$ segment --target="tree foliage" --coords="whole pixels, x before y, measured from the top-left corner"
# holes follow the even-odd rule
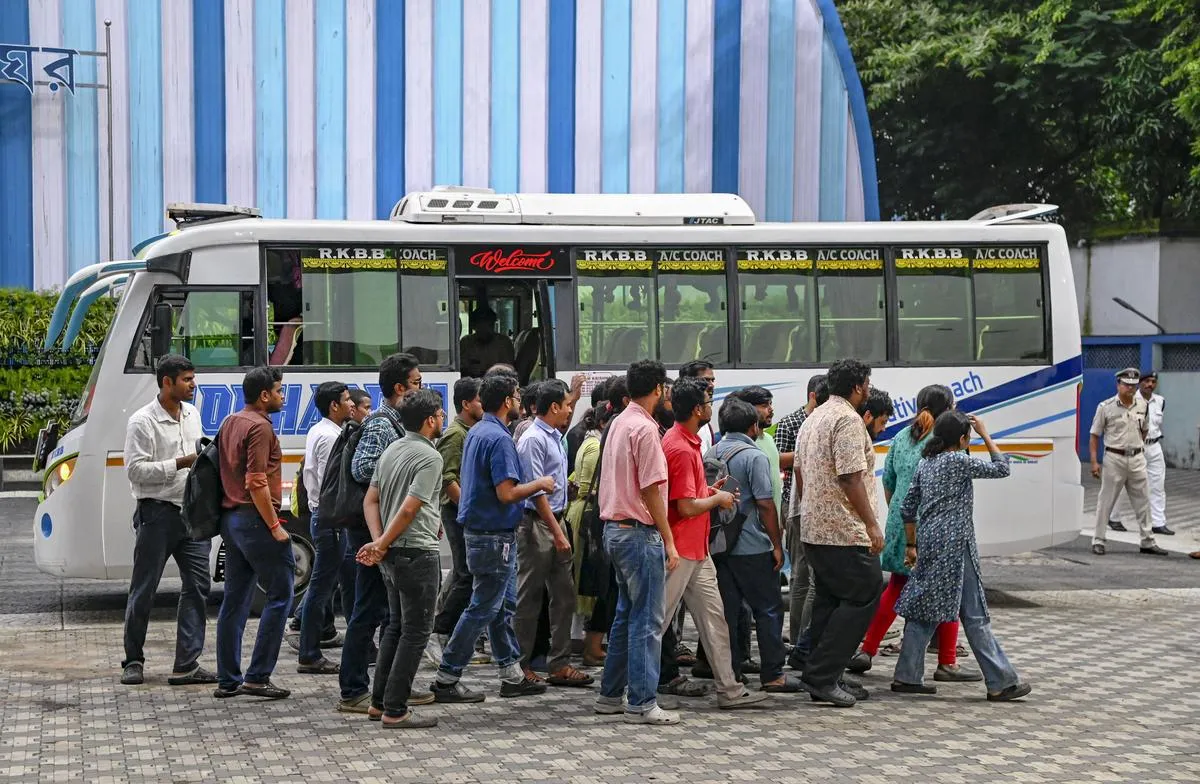
[[[1191,130],[1181,104],[1181,65],[1169,54],[1173,34],[1158,20],[1137,8],[1144,0],[1010,0],[1004,4],[976,0],[845,0],[839,7],[867,93],[875,139],[883,215],[910,218],[965,218],[990,205],[1042,201],[1059,204],[1063,220],[1074,234],[1102,224],[1179,222],[1195,215],[1200,189],[1192,176]],[[1197,15],[1180,4],[1179,14]]]

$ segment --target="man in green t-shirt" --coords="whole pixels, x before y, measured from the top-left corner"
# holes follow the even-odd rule
[[[378,460],[364,503],[364,514],[373,539],[359,550],[357,560],[367,566],[378,565],[386,587],[390,611],[389,622],[381,638],[368,717],[390,728],[425,728],[437,725],[436,717],[418,717],[408,706],[413,703],[426,704],[432,699],[412,698],[412,683],[431,634],[440,575],[439,541],[441,533],[439,501],[442,485],[443,459],[431,440],[442,431],[445,416],[440,395],[430,389],[408,392],[400,408],[400,418],[407,434],[389,445]]]

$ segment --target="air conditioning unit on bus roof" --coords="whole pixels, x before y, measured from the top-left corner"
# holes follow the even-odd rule
[[[544,225],[753,225],[756,221],[753,211],[741,197],[733,194],[497,194],[487,189],[446,187],[427,192],[410,193],[393,208],[390,219],[416,223],[476,223]]]

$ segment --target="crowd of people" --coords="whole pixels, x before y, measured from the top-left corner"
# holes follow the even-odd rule
[[[502,698],[532,697],[552,687],[591,689],[593,711],[641,724],[677,724],[681,699],[715,693],[720,709],[760,707],[781,694],[808,693],[812,700],[848,708],[871,695],[846,672],[867,672],[897,614],[906,619],[892,691],[935,694],[924,678],[925,649],[936,634],[939,659],[934,681],[985,681],[988,701],[1016,700],[1030,692],[991,633],[972,523],[972,480],[1008,476],[1008,463],[980,420],[955,410],[952,392],[942,385],[922,389],[914,422],[895,436],[883,467],[887,522],[877,510],[875,443],[894,412],[889,395],[871,386],[871,367],[855,359],[839,360],[808,382],[806,404],[775,423],[772,393],[759,385],[731,391],[714,411],[715,369],[704,360],[685,364],[673,380],[658,361],[642,360],[595,386],[588,409],[576,417],[584,376],[522,385],[511,366],[502,364],[454,383],[448,412],[439,393],[424,387],[417,358],[403,353],[386,357],[378,371],[383,400],[374,412],[364,394],[332,380],[314,391],[322,420],[309,430],[291,511],[307,518],[316,558],[301,607],[292,608],[294,561],[281,509],[282,454],[269,417],[284,405],[278,368],[254,367],[243,378],[244,409],[227,418],[217,434],[226,584],[216,627],[216,673],[198,665],[204,646],[210,541],[192,541],[184,521],[183,488],[200,436],[193,366],[184,356],[165,356],[156,367],[160,394],[130,419],[125,458],[136,503],[134,572],[127,606],[122,684],[142,683],[148,612],[167,558],[175,558],[183,578],[172,685],[215,684],[215,697],[289,697],[272,679],[285,637],[296,651],[298,673],[339,677],[338,711],[361,714],[390,728],[433,727],[439,718],[412,709],[430,703],[479,703],[488,693],[462,678],[472,664],[494,662]],[[266,594],[251,659],[243,671],[242,641],[257,584]],[[981,670],[961,664],[960,622]],[[700,636],[695,653],[681,639],[686,611]],[[990,460],[971,458],[967,450],[972,430],[984,441]],[[345,634],[336,631],[333,597],[339,585]],[[422,657],[437,666],[431,683],[417,680]],[[445,537],[453,564],[443,577],[440,552]],[[783,601],[781,573],[788,574],[790,605]],[[340,662],[323,653],[341,646]]]

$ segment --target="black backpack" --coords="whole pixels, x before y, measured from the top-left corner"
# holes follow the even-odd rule
[[[218,434],[210,442],[198,444],[198,455],[189,472],[185,485],[181,515],[188,537],[198,541],[211,539],[219,533],[222,510],[223,491],[219,468]]]
[[[715,558],[727,555],[732,551],[737,542],[747,517],[739,510],[740,504],[736,504],[731,510],[717,507],[710,510],[710,523],[709,546],[710,554]],[[728,463],[736,455],[744,451],[758,448],[752,444],[739,443],[732,447],[723,458],[717,456],[717,445],[711,446],[704,456],[704,465],[706,481],[710,487],[723,478],[727,480],[722,489],[728,492],[735,493],[741,490],[738,481],[729,474]]]
[[[360,425],[350,420],[345,423],[340,434],[332,446],[325,473],[321,481],[318,505],[318,527],[322,529],[364,527],[365,523],[363,507],[367,486],[354,479],[351,469],[355,452],[367,423],[381,417],[387,418],[395,429],[398,436],[403,437],[405,431],[400,423],[387,408],[381,408],[369,416]]]

